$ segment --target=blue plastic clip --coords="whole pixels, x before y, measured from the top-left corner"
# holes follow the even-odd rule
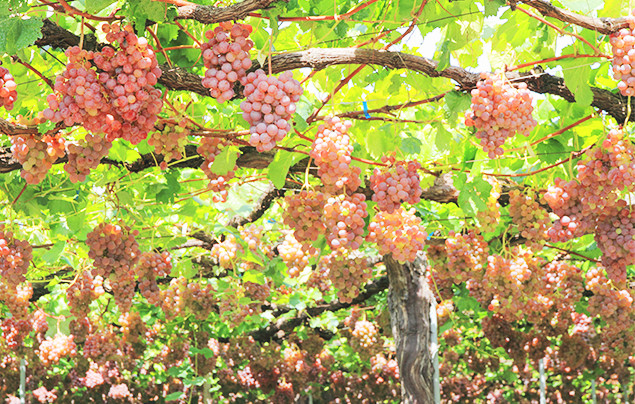
[[[364,115],[366,119],[370,119],[371,117],[368,111],[368,106],[366,101],[363,101],[363,109]]]

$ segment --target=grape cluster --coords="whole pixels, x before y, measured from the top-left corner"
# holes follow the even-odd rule
[[[32,391],[33,396],[37,399],[39,403],[52,403],[56,401],[57,399],[57,395],[55,390],[49,391],[43,386],[42,386]]]
[[[68,288],[66,292],[66,295],[70,312],[77,317],[86,317],[90,310],[89,304],[103,294],[104,292],[102,285],[103,279],[99,276],[93,278],[89,271],[82,271],[75,280]]]
[[[163,105],[160,91],[153,87],[162,73],[160,69],[155,55],[145,38],[136,36],[131,26],[122,27],[118,24],[105,24],[102,28],[106,35],[106,39],[110,44],[118,43],[119,50],[107,45],[99,52],[86,51],[76,46],[67,49],[68,64],[64,73],[56,78],[54,89],[56,93],[46,97],[50,107],[43,112],[44,117],[54,122],[63,122],[68,126],[80,123],[91,133],[104,133],[108,142],[121,137],[135,144],[146,138],[148,133],[152,130]]]
[[[474,126],[477,130],[476,135],[481,141],[481,145],[490,158],[495,158],[503,154],[502,146],[507,138],[514,136],[518,132],[528,136],[537,123],[532,116],[533,109],[531,95],[527,88],[526,83],[520,83],[515,87],[509,83],[503,74],[490,75],[489,73],[482,73],[476,89],[472,90],[472,101],[471,110],[466,113],[465,122],[466,126]]]
[[[354,298],[358,296],[360,289],[372,276],[372,267],[369,266],[367,260],[363,257],[354,255],[349,252],[337,251],[322,257],[318,265],[318,271],[320,266],[328,268],[328,275],[334,287],[338,290],[337,294],[340,301],[350,303]]]
[[[239,246],[235,236],[232,234],[227,234],[222,242],[214,244],[211,251],[212,256],[218,259],[221,267],[228,269],[233,269]]]
[[[547,239],[547,233],[550,224],[549,213],[540,205],[536,199],[536,193],[530,189],[523,193],[519,190],[515,189],[509,192],[509,212],[513,223],[517,225],[521,236],[526,239],[525,244],[529,247],[537,250],[541,249]]]
[[[210,89],[210,95],[220,103],[231,99],[235,94],[232,88],[236,82],[246,85],[247,71],[252,65],[249,53],[253,46],[253,42],[248,38],[253,29],[250,25],[230,22],[221,22],[213,31],[208,30],[205,35],[208,42],[202,43],[201,48],[204,64],[207,69],[202,82],[203,86]]]
[[[200,167],[210,180],[210,188],[215,192],[219,193],[219,197],[214,197],[214,202],[224,202],[227,200],[229,184],[226,182],[234,177],[237,166],[226,174],[224,175],[219,175],[211,171],[211,168],[216,158],[221,152],[221,147],[227,144],[224,139],[215,137],[202,137],[198,146],[197,151],[203,158],[204,160]]]
[[[283,223],[294,230],[294,238],[306,248],[310,242],[317,240],[319,236],[325,234],[327,227],[321,222],[327,197],[323,192],[302,190],[298,193],[285,196],[286,208],[283,213]]]
[[[7,317],[0,324],[0,330],[2,330],[2,337],[6,343],[6,346],[13,351],[17,351],[24,346],[23,343],[25,337],[32,331],[32,323],[26,319],[22,319],[18,320],[13,317]]]
[[[33,135],[18,135],[10,137],[12,145],[11,149],[13,156],[22,166],[21,175],[28,184],[37,184],[41,182],[56,161],[65,155],[65,142],[63,138],[57,135],[53,136],[49,135],[45,135],[40,138]]]
[[[135,271],[138,281],[139,292],[147,299],[150,304],[157,306],[162,301],[161,291],[158,286],[156,278],[168,276],[171,272],[172,268],[171,258],[168,252],[164,252],[160,253],[143,253],[140,257],[137,265]]]
[[[354,349],[359,352],[368,351],[372,350],[372,348],[381,348],[381,342],[379,338],[377,327],[372,322],[365,320],[356,321],[351,332],[353,338],[349,342]]]
[[[2,106],[7,110],[11,110],[17,97],[17,85],[15,81],[13,76],[10,74],[9,70],[4,67],[0,66],[0,106]]]
[[[116,385],[112,385],[109,390],[108,394],[108,398],[109,397],[113,399],[122,399],[131,398],[132,396],[126,384],[118,384]]]
[[[94,260],[93,276],[97,276],[108,277],[111,273],[122,274],[128,273],[137,261],[140,254],[138,244],[134,237],[138,235],[138,231],[131,231],[131,228],[122,224],[100,223],[96,228],[87,235],[86,243],[89,248],[89,257]]]
[[[86,336],[83,348],[83,356],[88,359],[91,359],[99,363],[103,363],[111,359],[121,355],[121,351],[118,347],[118,343],[115,334],[110,331],[100,331]]]
[[[392,254],[393,258],[400,262],[414,262],[418,252],[423,249],[427,236],[426,232],[420,218],[416,216],[414,208],[407,211],[401,207],[393,213],[383,212],[377,213],[369,225],[369,233],[366,239],[367,241],[377,243],[378,250],[381,255]]]
[[[210,283],[203,284],[193,281],[195,282],[189,282],[184,289],[182,298],[185,308],[199,320],[206,321],[210,314],[215,307],[217,300],[214,295],[215,289]]]
[[[4,302],[14,318],[24,319],[28,317],[28,309],[33,292],[32,284],[29,281],[19,285],[15,285],[8,282],[0,282],[0,302]]]
[[[344,195],[331,196],[326,202],[324,206],[324,213],[322,220],[324,225],[327,230],[326,237],[329,244],[333,249],[351,249],[355,250],[359,248],[363,241],[362,233],[363,235],[365,225],[364,218],[368,215],[367,210],[367,206],[364,194],[354,194],[350,196]]]
[[[122,313],[130,311],[135,293],[136,283],[133,269],[127,268],[119,268],[110,278],[110,284],[115,302]]]
[[[148,144],[154,147],[154,153],[159,154],[164,156],[164,160],[160,163],[160,167],[162,170],[166,170],[168,166],[168,162],[172,160],[178,160],[183,157],[182,150],[183,152],[189,134],[189,130],[184,125],[186,121],[182,121],[177,125],[170,123],[165,123],[159,131],[152,132],[148,140]]]
[[[373,193],[372,200],[376,202],[379,209],[387,212],[392,213],[399,208],[402,202],[406,202],[410,204],[415,204],[419,202],[422,191],[418,171],[421,167],[420,163],[413,161],[395,161],[395,156],[382,156],[381,161],[391,165],[385,170],[376,167],[370,177],[370,182]]]
[[[59,362],[60,358],[68,356],[75,356],[77,353],[77,348],[72,336],[66,336],[58,333],[54,338],[48,337],[43,341],[41,343],[39,347],[39,358],[45,366]]]
[[[250,125],[251,136],[248,143],[261,152],[270,150],[287,135],[291,128],[289,122],[296,109],[295,103],[299,100],[303,90],[298,81],[294,79],[291,72],[284,72],[277,78],[273,76],[267,76],[263,70],[259,69],[257,71],[249,73],[244,81],[245,85],[244,92],[245,100],[240,105],[244,118]]]
[[[326,120],[324,124],[319,126],[317,134],[313,142],[310,155],[314,160],[318,168],[318,175],[322,180],[323,184],[329,189],[334,190],[345,187],[350,191],[354,191],[360,186],[361,182],[360,176],[361,168],[351,166],[353,147],[348,131],[353,124],[349,121],[341,121],[339,117],[334,117]]]
[[[500,221],[501,213],[501,206],[498,201],[501,194],[501,183],[495,178],[490,176],[486,176],[485,179],[491,186],[490,194],[486,196],[486,209],[482,211],[479,211],[478,218],[479,228],[482,233],[490,233],[495,231]]]
[[[311,254],[311,251],[306,252],[301,243],[296,240],[292,234],[287,234],[283,242],[278,247],[279,255],[288,268],[287,272],[290,277],[297,277],[303,269],[309,265],[309,261],[311,257],[316,255],[317,252],[314,248]]]
[[[603,215],[599,216],[595,233],[595,240],[599,249],[603,252],[601,260],[608,274],[610,279],[621,284],[625,284],[627,274],[626,267],[635,264],[635,214],[631,206],[627,206],[624,200],[622,206],[616,209],[608,209]]]
[[[10,285],[17,285],[25,280],[25,275],[32,259],[32,248],[28,241],[16,239],[11,231],[6,230],[4,225],[0,225],[0,276],[4,282]]]
[[[635,18],[635,9],[626,17],[629,24],[629,28],[623,28],[616,32],[610,35],[610,43],[612,47],[613,58],[612,61],[612,69],[614,78],[619,81],[617,86],[623,96],[631,96],[635,95],[635,79],[632,78],[635,76]]]
[[[69,175],[69,179],[74,183],[84,181],[91,170],[96,168],[100,163],[102,158],[107,155],[111,147],[112,143],[108,141],[101,135],[86,134],[84,139],[77,143],[68,143],[67,150],[68,162],[64,165],[64,169]]]
[[[81,380],[82,384],[86,387],[90,389],[94,388],[105,383],[105,381],[102,374],[90,368],[86,373],[86,374]]]

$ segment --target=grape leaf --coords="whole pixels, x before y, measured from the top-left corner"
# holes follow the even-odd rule
[[[285,184],[287,175],[290,167],[297,161],[305,156],[294,153],[284,150],[279,150],[276,154],[274,160],[269,164],[267,176],[272,182],[276,188],[281,189]]]
[[[23,19],[20,17],[6,17],[0,17],[0,53],[6,53],[10,55],[14,55],[20,50],[29,46],[42,37],[41,29],[43,24],[42,20],[35,18]]]
[[[237,147],[231,146],[222,150],[220,154],[215,158],[214,162],[210,168],[212,172],[218,175],[225,175],[229,172],[233,170],[236,165],[236,162],[240,153]]]

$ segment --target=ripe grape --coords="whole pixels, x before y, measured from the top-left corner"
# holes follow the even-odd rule
[[[237,167],[223,175],[218,175],[211,170],[216,157],[220,154],[222,150],[221,147],[227,145],[225,139],[214,137],[202,137],[198,146],[197,151],[203,158],[204,160],[200,167],[210,180],[209,188],[213,191],[219,193],[219,196],[214,197],[214,202],[226,202],[228,195],[228,185],[227,181],[234,178]]]
[[[118,384],[116,385],[112,385],[109,390],[108,394],[108,398],[109,397],[113,399],[121,399],[130,398],[131,394],[126,384]]]
[[[32,391],[32,393],[35,398],[41,403],[52,403],[56,401],[57,399],[56,391],[55,390],[49,391],[43,386],[42,386]]]
[[[154,153],[159,154],[164,156],[164,160],[160,164],[161,169],[165,170],[168,166],[168,162],[172,160],[180,160],[183,156],[183,151],[190,131],[180,125],[175,125],[171,123],[165,123],[159,131],[152,132],[148,140],[148,144],[154,147]]]
[[[42,181],[52,166],[59,158],[64,157],[65,153],[64,139],[58,135],[45,135],[40,137],[35,135],[17,135],[11,137],[11,141],[12,145],[11,149],[13,156],[22,166],[21,175],[28,184],[37,184]]]
[[[309,265],[309,261],[312,257],[317,256],[317,250],[305,252],[305,251],[301,243],[296,240],[292,234],[287,234],[283,242],[278,247],[280,257],[287,266],[287,272],[290,277],[297,277],[303,269]]]
[[[350,302],[359,295],[360,287],[366,283],[372,276],[372,268],[364,257],[358,255],[354,255],[351,251],[345,251],[337,250],[330,254],[323,256],[318,264],[318,270],[322,267],[328,268],[328,275],[333,285],[337,290],[338,299],[342,302]]]
[[[361,168],[351,166],[353,147],[348,131],[352,124],[350,121],[341,121],[339,117],[334,117],[326,120],[324,124],[318,127],[318,131],[313,143],[310,155],[314,160],[318,168],[318,175],[327,189],[332,188],[333,191],[344,187],[353,192],[360,186],[361,182],[360,176]]]
[[[421,168],[420,162],[412,161],[400,161],[396,162],[394,156],[382,156],[381,163],[390,163],[389,167],[385,169],[375,168],[370,178],[371,187],[374,193],[371,199],[376,202],[379,209],[387,212],[392,213],[399,208],[402,202],[406,202],[410,204],[415,204],[419,202],[422,191],[420,184],[420,179],[417,170]]]
[[[250,25],[230,22],[221,22],[213,31],[208,30],[205,35],[209,41],[201,44],[201,50],[204,64],[207,69],[202,82],[203,86],[210,89],[211,96],[221,103],[232,98],[235,94],[232,88],[237,81],[244,85],[246,84],[247,71],[252,65],[249,53],[253,46],[253,42],[248,38],[253,29]]]
[[[25,280],[25,275],[32,259],[32,248],[28,241],[14,238],[13,233],[5,229],[4,225],[0,225],[0,276],[4,282],[8,285],[16,286]]]
[[[131,231],[131,228],[122,224],[100,223],[96,228],[87,235],[86,243],[89,248],[88,256],[94,260],[93,275],[106,278],[112,273],[126,275],[138,260],[140,254],[138,244],[134,237],[138,235],[138,231]]]
[[[101,135],[86,134],[85,138],[77,143],[68,143],[67,148],[68,161],[64,166],[64,170],[69,174],[69,178],[73,183],[85,181],[87,175],[100,164],[103,157],[107,156],[112,144]]]
[[[317,240],[319,236],[325,234],[326,228],[322,221],[322,217],[327,197],[323,192],[302,190],[298,194],[285,195],[286,208],[283,212],[283,223],[293,229],[295,238],[307,250],[310,242]]]
[[[521,236],[526,239],[525,244],[530,248],[540,250],[547,239],[547,233],[550,223],[549,214],[536,200],[536,194],[533,190],[529,189],[524,194],[519,190],[515,189],[509,192],[509,212],[512,220],[518,227]]]
[[[80,272],[81,273],[68,288],[66,292],[66,295],[70,312],[77,317],[86,317],[90,310],[89,307],[90,303],[104,293],[102,285],[102,279],[100,276],[93,278],[93,277],[88,270]]]
[[[240,105],[244,118],[250,125],[251,136],[248,142],[260,152],[272,150],[275,145],[285,137],[291,128],[289,122],[296,109],[295,103],[299,100],[303,90],[298,81],[293,79],[292,72],[284,72],[277,78],[273,76],[267,76],[263,70],[259,69],[257,71],[249,73],[244,82],[245,86],[244,90],[245,100]]]
[[[633,71],[635,63],[635,10],[626,17],[629,22],[629,28],[623,28],[609,36],[613,54],[612,65],[612,70],[614,78],[619,81],[617,86],[623,96],[631,96],[635,95],[635,81],[633,78],[635,74]]]
[[[355,250],[359,248],[363,241],[362,233],[363,235],[365,223],[364,219],[368,214],[364,194],[354,194],[350,196],[346,195],[331,196],[326,202],[324,206],[324,214],[322,218],[322,222],[327,230],[326,237],[329,244],[333,249],[351,249]]]
[[[473,126],[477,129],[476,136],[481,140],[480,144],[492,159],[503,154],[502,146],[507,138],[512,137],[518,132],[528,136],[537,123],[532,116],[533,109],[531,95],[527,88],[526,83],[520,83],[515,87],[509,82],[503,74],[490,75],[489,73],[482,73],[476,89],[472,90],[472,103],[470,111],[466,112],[465,121],[466,126]]]
[[[392,254],[394,259],[402,263],[407,261],[414,262],[418,252],[423,249],[427,236],[424,228],[421,224],[421,219],[414,214],[415,212],[414,208],[407,211],[401,207],[393,213],[381,212],[377,213],[369,225],[369,233],[366,240],[370,242],[375,242],[381,255]]]
[[[0,106],[3,106],[7,110],[11,110],[17,97],[17,85],[13,77],[10,73],[9,70],[4,67],[0,66]]]
[[[501,183],[493,177],[487,176],[484,179],[492,186],[489,196],[487,196],[486,207],[485,211],[480,211],[478,217],[479,228],[482,233],[490,233],[495,231],[500,221],[501,211],[500,213],[501,206],[498,200],[501,193]]]
[[[47,366],[54,363],[58,363],[62,357],[71,356],[75,356],[77,353],[77,348],[72,336],[66,336],[58,333],[54,338],[48,337],[43,341],[41,343],[39,347],[39,357],[43,364]]]

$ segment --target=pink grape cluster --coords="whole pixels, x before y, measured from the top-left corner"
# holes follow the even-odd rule
[[[43,386],[42,386],[32,391],[32,393],[39,403],[54,403],[57,399],[57,395],[55,390],[49,391]]]
[[[105,292],[102,285],[103,279],[99,276],[93,278],[89,271],[83,271],[68,288],[66,292],[66,295],[70,312],[77,317],[86,317],[90,310],[89,305]]]
[[[273,76],[267,76],[263,70],[259,69],[257,71],[249,73],[245,80],[244,94],[246,99],[240,105],[244,118],[250,125],[251,136],[248,142],[260,152],[271,150],[275,145],[285,137],[291,128],[289,122],[296,109],[295,103],[298,102],[303,92],[299,82],[293,78],[293,74],[288,71],[283,73],[277,78]]]
[[[22,319],[18,320],[13,317],[4,318],[0,324],[0,329],[2,332],[2,338],[10,350],[16,351],[23,347],[24,338],[32,331],[32,323],[26,319]]]
[[[39,137],[32,135],[17,135],[11,137],[11,141],[12,145],[11,149],[13,156],[22,166],[21,175],[28,184],[37,184],[41,182],[56,161],[65,155],[65,142],[63,138],[57,135],[56,136],[46,135]]]
[[[283,223],[294,230],[294,238],[303,245],[306,251],[311,242],[316,241],[320,235],[325,234],[326,228],[322,221],[322,216],[327,198],[327,194],[317,191],[308,190],[303,190],[298,193],[290,194],[285,196],[285,200],[286,208],[283,213]]]
[[[388,168],[384,170],[379,168],[375,168],[370,178],[370,182],[373,193],[372,200],[377,203],[378,208],[389,213],[392,213],[399,208],[402,202],[406,202],[410,204],[415,204],[419,202],[422,191],[418,171],[421,167],[420,163],[413,161],[395,161],[395,156],[382,156],[381,162],[390,164]]]
[[[203,321],[207,319],[216,306],[217,300],[215,296],[215,290],[211,283],[202,284],[193,280],[187,284],[183,292],[182,299],[184,305],[188,312],[194,315],[196,319]]]
[[[526,239],[525,244],[530,248],[541,250],[548,236],[547,232],[549,228],[550,224],[549,214],[545,208],[541,207],[536,198],[536,193],[530,189],[524,194],[519,190],[515,189],[509,192],[509,213],[514,224],[517,225],[521,236]]]
[[[466,113],[465,120],[466,126],[473,126],[477,129],[476,136],[481,140],[480,144],[492,159],[503,154],[502,146],[507,138],[514,136],[517,132],[528,136],[532,129],[536,126],[537,122],[532,116],[533,109],[531,95],[527,88],[526,83],[520,83],[515,87],[509,83],[503,74],[490,75],[489,73],[482,73],[476,89],[472,90],[472,101],[471,110]]]
[[[247,71],[252,65],[249,53],[253,46],[253,42],[248,38],[253,29],[250,25],[230,22],[221,22],[213,31],[208,30],[205,35],[208,42],[202,43],[201,48],[204,64],[207,69],[202,82],[203,86],[210,89],[210,95],[220,103],[231,99],[235,94],[233,89],[234,83],[239,82],[244,85],[246,84]]]
[[[350,303],[353,299],[359,295],[360,288],[372,277],[372,269],[365,258],[360,256],[354,256],[348,252],[336,251],[328,255],[322,257],[317,267],[322,266],[328,268],[328,276],[331,281],[333,286],[338,290],[337,294],[340,301]]]
[[[297,277],[303,269],[307,267],[312,256],[316,255],[317,251],[314,250],[312,255],[310,251],[306,252],[301,243],[296,240],[292,234],[287,234],[283,242],[278,246],[278,250],[280,257],[287,266],[287,272],[290,277]]]
[[[360,186],[361,182],[360,176],[361,168],[351,166],[353,147],[348,131],[353,124],[349,121],[341,121],[339,117],[334,117],[326,120],[324,124],[319,126],[317,134],[313,142],[312,149],[310,155],[314,160],[318,168],[318,173],[324,185],[335,189],[346,187],[349,191],[354,191]]]
[[[418,252],[422,250],[428,235],[424,227],[421,223],[421,219],[415,215],[414,208],[407,211],[401,207],[393,213],[381,212],[377,213],[369,225],[369,233],[366,240],[370,242],[376,243],[380,254],[383,255],[392,254],[393,258],[400,262],[414,262]]]
[[[635,211],[633,211],[631,206],[627,206],[625,201],[621,201],[624,202],[618,207],[614,209],[607,209],[605,213],[599,216],[595,233],[595,240],[599,249],[603,252],[601,260],[608,274],[610,279],[621,284],[625,284],[627,275],[626,267],[635,264]]]
[[[211,251],[212,256],[218,259],[221,267],[228,269],[233,269],[239,247],[236,237],[232,234],[227,234],[222,242],[214,244]]]
[[[69,60],[65,72],[56,78],[55,93],[46,97],[50,107],[43,112],[44,117],[54,122],[63,122],[69,126],[77,123],[81,124],[89,131],[95,133],[105,133],[107,141],[122,138],[136,144],[143,140],[153,128],[163,104],[160,91],[154,87],[162,73],[160,69],[155,55],[145,38],[135,36],[132,26],[125,26],[105,24],[102,28],[106,35],[106,39],[110,44],[118,43],[119,50],[107,45],[99,52],[86,51],[76,47],[67,48],[66,54]]]
[[[352,337],[350,341],[351,346],[357,351],[366,351],[374,347],[381,346],[381,341],[380,343],[377,327],[373,323],[367,320],[358,320],[354,325],[351,331]]]
[[[72,336],[66,336],[58,333],[54,338],[48,337],[43,341],[41,343],[39,347],[39,357],[43,364],[47,366],[54,363],[58,363],[62,357],[73,356],[77,355],[77,348]]]
[[[138,235],[138,231],[132,231],[131,228],[122,224],[100,223],[93,231],[89,232],[87,236],[86,243],[89,248],[89,256],[94,262],[93,276],[98,276],[107,277],[113,272],[119,275],[127,274],[138,260],[140,254],[138,244],[134,237]]]
[[[224,139],[215,137],[202,137],[198,146],[197,151],[203,158],[204,160],[200,167],[210,180],[209,187],[220,195],[214,197],[214,202],[226,202],[228,195],[228,181],[233,178],[238,167],[236,166],[235,168],[224,175],[219,175],[211,171],[211,168],[216,158],[222,151],[221,147],[228,145]]]
[[[165,251],[161,253],[154,252],[150,253],[147,252],[140,255],[139,261],[135,269],[135,274],[138,279],[138,285],[140,293],[147,299],[150,304],[157,305],[161,302],[161,292],[156,281],[156,277],[164,277],[170,275],[172,268],[172,264],[170,254]]]
[[[363,242],[363,236],[365,224],[364,219],[368,214],[364,195],[356,193],[350,196],[346,195],[339,195],[329,197],[324,206],[324,213],[322,219],[324,225],[327,231],[326,236],[329,245],[334,249],[351,249],[355,250],[359,248]]]
[[[501,206],[498,200],[499,200],[501,193],[501,183],[493,177],[487,176],[484,178],[492,187],[486,201],[486,209],[482,211],[479,211],[478,218],[479,228],[482,233],[490,233],[495,231],[500,222],[501,210]]]
[[[111,386],[108,393],[108,397],[109,397],[116,400],[130,398],[132,397],[127,385],[122,383],[123,384],[111,385]]]
[[[73,183],[85,181],[88,174],[100,164],[102,158],[107,155],[111,147],[112,143],[108,141],[101,135],[86,134],[85,138],[78,143],[71,143],[67,145],[67,151],[68,161],[64,166],[64,170],[69,174],[69,178]]]
[[[159,131],[152,132],[148,140],[148,144],[154,148],[154,153],[159,154],[164,156],[164,160],[160,163],[160,167],[163,171],[167,169],[169,161],[182,159],[183,155],[182,152],[187,142],[187,137],[189,134],[189,130],[183,126],[186,121],[182,121],[177,125],[170,123],[165,123]]]
[[[609,36],[612,49],[613,57],[612,62],[612,69],[614,78],[619,81],[617,86],[623,96],[635,96],[635,9],[626,18],[629,23],[629,28],[623,28]]]
[[[25,275],[33,257],[32,252],[32,248],[28,241],[16,239],[13,233],[5,229],[4,225],[0,225],[0,277],[5,284],[15,286],[24,281]]]
[[[15,100],[17,99],[17,85],[15,81],[13,76],[10,74],[9,70],[4,67],[0,66],[0,106],[3,106],[6,110],[10,110],[13,108]]]
[[[0,302],[3,302],[13,317],[22,319],[29,317],[28,309],[30,304],[30,300],[33,294],[33,289],[30,281],[19,285],[14,285],[7,282],[0,282]]]
[[[110,331],[100,331],[86,336],[82,352],[84,357],[88,359],[91,359],[98,363],[103,363],[116,357],[121,355],[122,353],[118,346],[119,344],[115,334]]]

